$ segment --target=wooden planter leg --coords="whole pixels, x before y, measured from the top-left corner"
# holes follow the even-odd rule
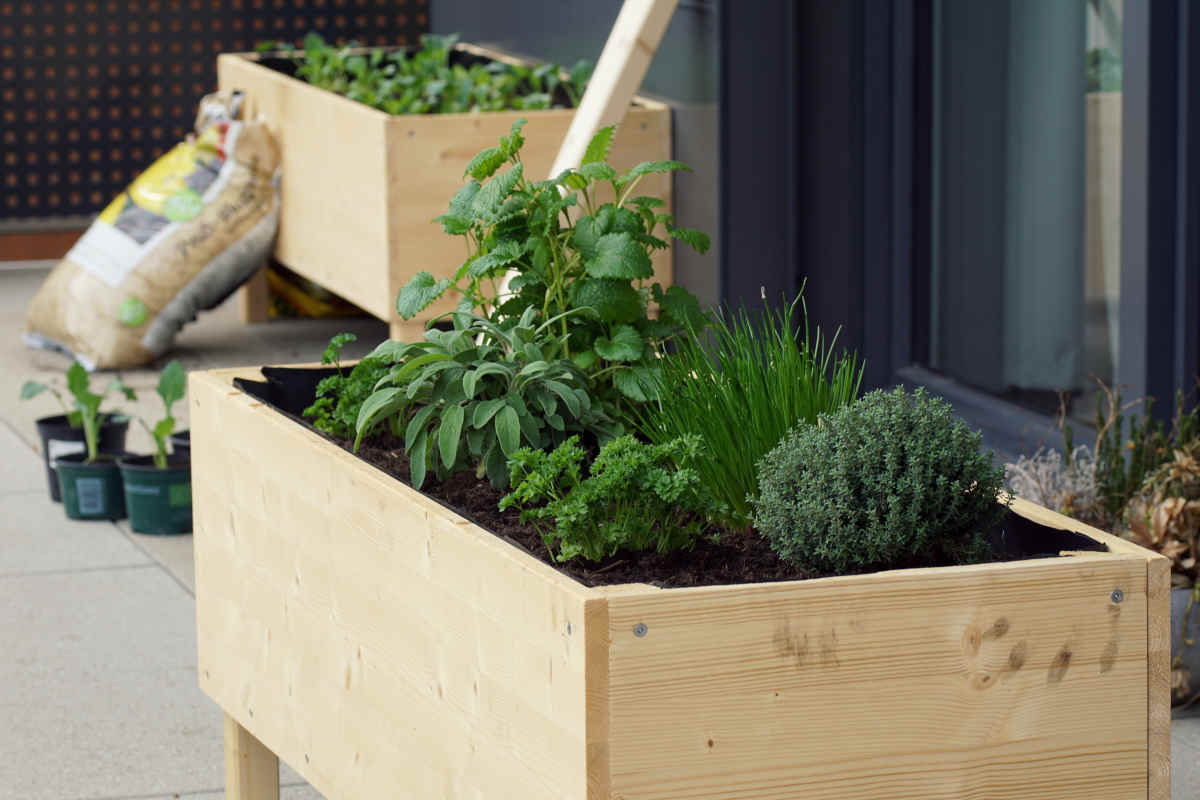
[[[242,323],[259,323],[269,321],[269,291],[265,264],[239,290],[239,301]]]
[[[231,717],[225,714],[224,721],[225,772],[225,796],[227,800],[279,800],[279,764],[277,756]]]

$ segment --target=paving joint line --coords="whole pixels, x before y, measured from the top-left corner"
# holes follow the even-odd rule
[[[35,570],[19,572],[6,572],[0,573],[0,580],[15,578],[48,576],[82,574],[107,571],[138,569],[143,569],[161,566],[152,559],[150,563],[126,564],[118,564],[102,566],[44,570]]]
[[[225,790],[221,787],[198,789],[194,790],[158,792],[147,794],[125,795],[127,794],[95,796],[89,795],[72,798],[72,800],[157,800],[164,797],[185,800],[189,797],[207,794],[223,794]],[[302,787],[309,785],[305,782],[279,783],[279,789]]]
[[[147,550],[133,536],[131,532],[127,532],[124,528],[113,522],[113,527],[137,549],[141,553],[148,558],[152,562],[147,566],[155,566],[159,568],[177,585],[190,597],[194,599],[195,595],[194,591],[190,588],[171,571],[166,565]]]

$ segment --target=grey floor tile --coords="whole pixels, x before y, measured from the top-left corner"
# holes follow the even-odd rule
[[[39,492],[48,493],[48,486],[43,463],[39,454],[13,430],[0,420],[0,494]]]
[[[1192,712],[1177,713],[1172,723],[1172,800],[1200,800],[1200,708],[1194,707]]]
[[[141,565],[154,563],[140,551],[111,523],[103,521],[75,521],[67,519],[61,504],[52,503],[45,491],[32,493],[0,495],[0,581],[8,576],[33,573]]]
[[[282,800],[324,800],[324,796],[308,785],[281,786],[280,796]],[[206,792],[201,794],[189,795],[173,795],[160,798],[153,798],[152,800],[194,800],[224,800],[224,792]]]
[[[196,686],[194,608],[191,597],[163,571],[155,567],[4,578],[0,583],[0,641],[5,645],[0,663],[0,786],[5,800],[67,800],[71,798],[113,798],[202,791],[223,785],[221,714]]]
[[[195,591],[195,578],[193,544],[193,536],[189,534],[163,536],[138,534],[132,531],[127,519],[117,523],[118,527],[130,540],[134,545],[142,550],[165,569],[193,595]]]

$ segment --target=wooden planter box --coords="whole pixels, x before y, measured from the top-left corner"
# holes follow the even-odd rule
[[[282,178],[281,215],[275,256],[281,263],[392,324],[394,338],[415,337],[428,319],[453,309],[457,301],[447,298],[423,312],[414,323],[404,324],[394,310],[399,288],[420,270],[451,278],[466,256],[462,238],[449,236],[431,219],[445,213],[450,199],[462,184],[463,169],[475,154],[507,135],[516,119],[527,118],[522,156],[526,174],[537,180],[547,176],[572,119],[573,110],[516,111],[458,114],[390,115],[262,65],[255,54],[221,54],[217,61],[220,89],[244,91],[246,118],[264,117],[280,145]],[[671,118],[668,106],[640,97],[626,114],[609,161],[618,168],[671,157]],[[643,178],[642,191],[666,199],[670,212],[671,176],[656,173]],[[672,279],[670,248],[654,255],[655,277],[666,286]],[[251,288],[261,307],[247,309],[247,316],[256,321],[265,320],[265,287]],[[470,53],[501,60],[505,57],[480,48],[458,45]]]
[[[232,387],[233,377],[259,377],[248,368],[193,374],[190,382],[200,686],[227,714],[227,764],[231,798],[274,798],[275,753],[332,800],[375,797],[595,800],[978,798],[1121,800],[1169,797],[1168,567],[1166,559],[1027,503],[1017,502],[1018,512],[1050,526],[1083,530],[1112,552],[972,566],[909,570],[792,582],[661,590],[644,584],[588,589]]]

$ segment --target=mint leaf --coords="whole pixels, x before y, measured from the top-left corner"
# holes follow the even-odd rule
[[[604,322],[633,323],[644,315],[644,307],[641,296],[627,281],[619,279],[599,278],[585,278],[573,284],[573,299],[575,307],[591,307]]]
[[[668,227],[668,231],[672,237],[684,242],[699,253],[703,254],[707,252],[710,246],[710,237],[705,233],[697,230],[677,227]]]
[[[506,161],[507,157],[501,147],[489,147],[476,155],[467,165],[464,174],[469,175],[476,180],[483,180],[492,176]]]
[[[612,125],[600,129],[588,144],[581,162],[584,165],[595,163],[602,163],[607,160],[612,143],[615,137],[616,126]]]
[[[629,325],[620,325],[611,339],[604,337],[597,338],[593,346],[597,354],[608,361],[635,361],[641,358],[644,348],[644,342],[636,329]]]
[[[596,242],[594,256],[585,262],[585,270],[589,276],[596,278],[615,278],[630,280],[649,278],[654,274],[650,259],[645,250],[628,232],[607,233]]]
[[[593,162],[583,163],[577,172],[590,181],[599,181],[610,180],[616,177],[617,173],[615,169],[608,165],[603,163]]]
[[[451,281],[445,278],[435,279],[429,272],[418,272],[400,291],[397,298],[397,311],[402,318],[406,320],[410,319],[436,301],[451,285]]]
[[[523,252],[523,246],[515,242],[505,242],[490,252],[474,260],[468,268],[466,274],[470,277],[474,278],[486,276],[496,270],[511,264],[519,259]]]
[[[523,169],[522,164],[518,163],[510,169],[494,178],[485,184],[473,200],[472,211],[476,217],[486,221],[493,221],[509,194],[521,178]]]
[[[683,171],[692,172],[691,168],[682,162],[671,160],[662,160],[664,161],[643,162],[631,168],[621,179],[626,180],[650,173],[667,173],[677,171]]]
[[[701,329],[707,321],[697,298],[681,286],[671,286],[664,292],[658,300],[663,315],[673,322],[681,326],[695,330]]]

